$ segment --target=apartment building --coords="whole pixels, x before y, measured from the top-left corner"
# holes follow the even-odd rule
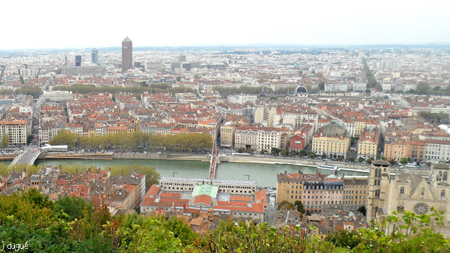
[[[276,108],[274,107],[271,108],[267,107],[258,107],[255,111],[254,118],[254,122],[262,124],[264,126],[269,127],[273,127],[273,116],[277,114]]]
[[[387,160],[393,160],[400,161],[405,157],[409,157],[411,153],[410,148],[410,141],[407,139],[403,139],[399,140],[385,140],[384,149],[384,156],[385,156]]]
[[[436,162],[441,161],[446,162],[450,161],[450,141],[444,140],[427,140],[426,146],[425,149],[425,159]]]
[[[312,152],[313,152],[319,155],[324,153],[332,157],[336,158],[340,156],[346,158],[348,150],[350,146],[350,138],[347,133],[345,129],[336,123],[333,122],[319,129],[319,132],[314,135],[312,143]]]
[[[9,143],[13,145],[26,145],[27,143],[27,137],[32,134],[31,133],[31,129],[30,122],[25,120],[4,120],[0,121],[0,138],[3,138],[4,135],[8,135],[10,140]]]
[[[234,148],[235,134],[236,127],[230,122],[226,122],[225,124],[220,127],[220,145],[223,147],[227,147]]]
[[[277,175],[277,202],[287,201],[293,203],[296,201],[302,201],[305,210],[309,212],[320,212],[325,208],[330,209],[341,208],[343,199],[344,184],[342,179],[333,174],[329,175],[322,175],[321,173],[311,174],[303,174],[300,170],[299,173],[281,173]]]
[[[281,147],[281,141],[282,129],[278,128],[259,128],[258,130],[257,145],[257,150],[259,151],[266,150],[271,153],[272,148],[276,148],[280,149]]]
[[[357,158],[361,158],[366,159],[373,157],[373,158],[377,158],[379,145],[379,141],[380,133],[378,129],[373,131],[369,130],[366,129],[365,131],[361,133],[358,143],[358,151]]]
[[[256,150],[258,147],[258,129],[254,127],[236,127],[235,134],[235,148],[242,148],[240,147],[247,148],[245,149],[251,148]]]
[[[426,141],[421,140],[417,140],[415,141],[410,141],[410,147],[411,153],[410,160],[413,161],[422,161],[425,159],[426,147]]]
[[[342,205],[344,210],[357,210],[361,206],[365,206],[367,202],[368,188],[368,177],[344,177],[343,203]]]

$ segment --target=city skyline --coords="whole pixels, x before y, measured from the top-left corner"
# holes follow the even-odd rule
[[[274,5],[265,5],[254,1],[238,2],[232,1],[223,6],[205,1],[158,3],[140,3],[133,1],[126,5],[106,5],[104,1],[92,2],[83,1],[69,10],[58,9],[57,1],[47,0],[42,2],[25,1],[20,3],[10,2],[5,4],[5,10],[21,9],[20,17],[13,11],[6,11],[0,19],[5,24],[14,20],[14,25],[2,26],[2,34],[10,36],[7,41],[3,41],[0,50],[54,48],[99,48],[120,46],[120,41],[127,36],[133,39],[135,47],[156,46],[154,47],[175,46],[272,44],[279,45],[359,45],[450,43],[450,29],[447,25],[450,19],[446,12],[450,7],[450,3],[432,0],[425,5],[418,5],[384,1],[371,5],[362,5],[358,2],[351,0],[337,2],[329,1],[310,3],[298,3],[284,0]],[[71,13],[84,13],[92,10],[97,12],[88,19],[69,19]],[[32,24],[39,24],[34,28],[24,32],[16,27],[26,27]],[[121,20],[113,18],[120,15]]]

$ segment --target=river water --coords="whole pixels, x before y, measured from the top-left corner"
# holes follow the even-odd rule
[[[40,165],[44,164],[53,166],[78,164],[100,168],[105,168],[109,166],[124,165],[130,165],[137,164],[143,166],[154,166],[157,172],[162,176],[188,177],[191,178],[208,178],[209,163],[205,162],[195,161],[141,160],[120,160],[116,159],[114,160],[37,160],[35,164]],[[273,164],[230,163],[224,162],[218,165],[216,176],[217,179],[226,179],[247,180],[249,175],[250,180],[255,180],[259,186],[263,186],[276,187],[277,181],[277,174],[286,172],[291,173],[297,173],[301,170],[305,173],[316,173],[317,169],[313,167],[289,165]],[[367,175],[367,173],[361,172],[352,172],[346,171],[344,175],[354,175],[356,176]],[[322,170],[318,170],[322,173],[328,174],[332,171]],[[342,171],[337,174],[342,176]]]

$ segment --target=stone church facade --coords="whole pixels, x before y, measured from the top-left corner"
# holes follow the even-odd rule
[[[393,211],[401,212],[405,210],[419,214],[431,214],[432,207],[439,211],[444,211],[445,224],[449,224],[450,218],[450,203],[449,199],[450,191],[450,164],[432,164],[430,174],[426,177],[415,175],[400,173],[391,174],[389,162],[377,160],[372,163],[369,180],[369,192],[367,206],[367,220],[382,221],[387,215],[391,215]],[[444,229],[443,233],[450,235],[450,228]]]

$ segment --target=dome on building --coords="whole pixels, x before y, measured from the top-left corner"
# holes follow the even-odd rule
[[[295,89],[295,93],[298,93],[296,94],[301,93],[308,93],[307,89],[305,89],[307,88],[303,86],[299,86]]]

